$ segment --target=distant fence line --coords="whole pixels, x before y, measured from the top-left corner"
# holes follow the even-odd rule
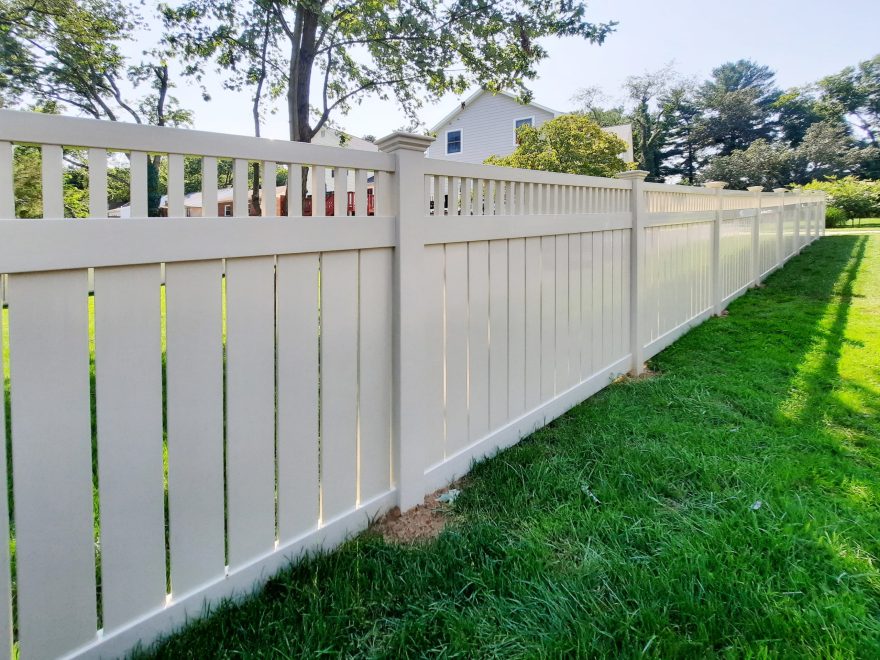
[[[14,501],[15,580],[11,576],[7,525],[0,525],[0,637],[5,655],[17,639],[21,657],[116,656],[179,626],[210,602],[249,591],[302,552],[335,545],[396,504],[405,509],[469,469],[471,462],[517,442],[627,372],[640,373],[646,359],[725,306],[824,233],[824,197],[813,193],[724,191],[719,183],[697,188],[646,183],[639,171],[608,179],[457,163],[423,157],[430,138],[397,132],[379,142],[380,153],[164,128],[0,111],[0,259],[0,274],[7,276],[8,330],[10,387],[12,465],[0,451],[0,493],[7,493],[7,472],[13,477],[12,500],[0,496],[0,520]],[[44,220],[14,219],[13,150],[15,143],[41,145]],[[217,158],[234,159],[233,217],[184,217],[184,157],[202,158],[204,214],[217,210]],[[63,148],[87,148],[91,218],[63,220]],[[288,168],[288,216],[248,218],[248,162],[263,162],[266,199],[273,199],[277,168]],[[130,154],[132,219],[107,219],[107,151]],[[168,218],[147,218],[147,154],[168,155]],[[312,200],[324,196],[325,168],[333,168],[335,209],[354,201],[354,216],[303,216],[301,181],[310,180]]]

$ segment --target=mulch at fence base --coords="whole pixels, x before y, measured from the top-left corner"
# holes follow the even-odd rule
[[[405,544],[427,542],[437,538],[449,521],[452,510],[452,505],[437,501],[440,496],[452,489],[461,487],[461,480],[425,496],[422,504],[402,514],[396,506],[371,527],[371,531],[381,535],[388,543]]]

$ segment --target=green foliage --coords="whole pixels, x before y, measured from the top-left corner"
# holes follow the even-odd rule
[[[828,209],[835,208],[848,220],[880,216],[880,181],[862,180],[849,176],[844,178],[812,182],[804,187],[808,190],[817,190],[825,192],[828,197]]]
[[[522,126],[517,133],[518,145],[513,153],[505,157],[491,156],[485,162],[490,164],[529,169],[587,175],[611,177],[627,168],[627,164],[619,157],[627,148],[626,142],[607,132],[585,115],[571,114],[557,117],[536,128],[529,126]]]
[[[3,66],[0,73],[0,96],[12,107],[36,103],[41,105],[55,103],[95,118],[120,119],[124,117],[139,123],[146,122],[162,125],[187,124],[192,116],[176,106],[176,100],[167,93],[171,87],[166,64],[160,61],[132,64],[123,53],[123,47],[135,30],[143,26],[142,18],[134,4],[112,0],[0,0],[0,45],[3,49]],[[140,101],[126,98],[123,89],[125,79],[138,86],[148,81],[154,90]]]
[[[743,190],[750,186],[762,186],[769,189],[786,186],[791,182],[793,173],[793,151],[783,144],[771,143],[764,139],[757,139],[745,149],[735,150],[728,155],[716,157],[700,171],[699,181],[727,181],[730,189]]]
[[[449,92],[459,93],[476,84],[491,90],[512,89],[524,99],[531,97],[525,83],[537,76],[537,65],[549,55],[541,40],[550,35],[577,37],[600,44],[614,25],[586,22],[584,3],[549,0],[521,0],[515,3],[477,3],[472,0],[431,0],[409,3],[385,2],[277,2],[226,0],[189,0],[174,6],[162,5],[167,42],[197,73],[208,59],[225,70],[235,70],[239,63],[266,61],[279,72],[279,84],[287,98],[291,140],[310,141],[336,111],[345,113],[369,94],[385,99],[394,98],[408,115],[414,118],[419,108]],[[256,13],[261,13],[270,36],[265,51],[255,49],[256,43],[246,35]]]
[[[747,149],[735,150],[728,155],[715,157],[701,172],[699,177],[701,181],[716,180],[728,181],[732,189],[744,189],[749,186],[760,185],[771,188],[791,185],[804,185],[815,180],[858,173],[863,162],[874,156],[875,148],[858,146],[844,126],[837,122],[823,121],[809,126],[800,144],[793,148],[780,141],[772,142],[762,139],[755,140]]]
[[[657,71],[629,77],[624,81],[624,88],[630,101],[634,106],[632,114],[634,156],[639,169],[649,172],[648,180],[655,181],[662,180],[661,166],[663,149],[670,126],[671,117],[676,108],[675,104],[665,101],[682,83],[670,64]]]
[[[605,106],[606,98],[600,88],[593,86],[578,90],[571,99],[579,108],[575,111],[587,116],[593,121],[603,127],[614,126],[631,123],[631,118],[622,105],[614,106]]]
[[[769,68],[748,60],[740,60],[721,65],[712,71],[712,77],[699,88],[698,97],[706,119],[706,144],[717,148],[720,155],[725,156],[738,149],[744,149],[757,139],[769,139],[773,133],[772,106],[780,94],[774,83],[775,75]]]
[[[836,207],[829,205],[826,209],[825,217],[826,223],[826,227],[831,228],[839,227],[845,225],[847,218],[846,213],[842,210]]]

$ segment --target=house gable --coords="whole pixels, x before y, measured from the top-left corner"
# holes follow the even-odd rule
[[[428,157],[472,163],[481,163],[491,155],[507,155],[515,149],[515,134],[514,127],[517,120],[529,118],[536,127],[560,114],[536,103],[521,104],[509,93],[494,94],[481,90],[443,120],[434,128],[437,138],[427,151]],[[448,154],[447,147],[450,137],[454,146],[460,137],[460,151]],[[460,133],[448,136],[449,131]]]

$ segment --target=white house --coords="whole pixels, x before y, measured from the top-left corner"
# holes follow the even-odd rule
[[[503,91],[496,94],[480,89],[464,101],[431,129],[437,138],[427,151],[427,157],[471,163],[481,163],[491,155],[503,156],[512,153],[516,147],[516,130],[525,123],[537,127],[549,120],[566,113],[560,112],[534,102],[521,105],[513,94]],[[616,135],[627,143],[629,149],[620,156],[626,161],[633,161],[632,138],[632,129],[630,124],[603,128],[608,132]]]

